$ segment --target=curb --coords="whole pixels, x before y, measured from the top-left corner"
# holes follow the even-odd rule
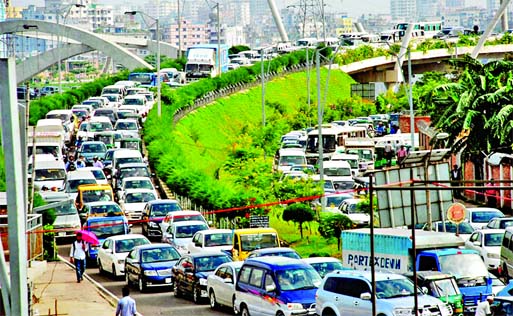
[[[86,280],[87,280],[94,285],[97,289],[99,293],[111,306],[116,307],[118,302],[118,297],[108,290],[103,286],[92,278],[86,273],[82,274]],[[64,262],[67,266],[74,270],[75,270],[75,266],[63,257],[61,255],[57,255],[60,261]],[[138,313],[137,312],[137,316],[143,316],[142,314]]]

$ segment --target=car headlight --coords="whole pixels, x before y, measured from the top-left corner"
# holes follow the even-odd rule
[[[396,316],[403,315],[401,316],[408,315],[412,315],[412,309],[408,308],[395,308],[394,311],[394,315],[398,315]]]
[[[154,270],[145,270],[144,273],[144,275],[149,276],[156,276],[157,274],[158,273]]]
[[[97,250],[98,248],[98,246],[96,245],[91,245],[90,248],[91,246],[91,250]]]
[[[500,255],[495,253],[488,253],[487,256],[488,258],[495,259],[500,259]]]
[[[203,278],[202,277],[199,281],[200,285],[203,286],[207,286],[207,279]]]
[[[122,265],[123,263],[124,265],[124,259],[119,259],[118,262],[118,264]]]
[[[287,303],[287,309],[292,310],[302,310],[303,308],[302,304],[300,303]]]

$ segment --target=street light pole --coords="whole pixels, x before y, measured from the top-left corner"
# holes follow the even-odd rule
[[[179,58],[181,58],[182,48],[182,44],[181,25],[181,13],[180,0],[177,0],[177,5],[178,25],[179,44],[178,57]]]
[[[161,59],[160,38],[160,30],[159,19],[157,16],[156,21],[156,31],[157,51],[157,82],[157,89],[158,109],[158,117],[161,117],[161,110],[162,112],[161,105],[161,74],[160,69],[161,65]]]
[[[320,79],[321,81],[320,74],[320,51],[316,49],[316,66],[317,88],[317,92],[318,114],[318,149],[319,155],[318,157],[319,175],[321,186],[324,180],[323,159],[323,142],[322,131],[323,111],[321,103],[321,90]],[[323,195],[321,198],[321,211],[324,211],[325,207],[325,198]]]
[[[221,70],[222,72],[221,63],[221,36],[220,31],[221,33],[220,22],[219,3],[220,2],[216,3],[217,13],[217,42],[218,50],[217,54],[218,64],[218,76],[221,77]]]

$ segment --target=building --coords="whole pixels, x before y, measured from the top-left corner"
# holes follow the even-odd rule
[[[335,31],[337,37],[345,33],[349,33],[353,32],[353,19],[344,15],[336,19],[335,22],[336,22]]]
[[[142,11],[152,17],[160,17],[158,18],[164,17],[173,16],[177,14],[178,8],[178,4],[177,0],[162,0],[160,1],[147,1],[144,5]],[[185,0],[181,0],[182,4]],[[160,5],[157,7],[157,3]]]
[[[186,50],[189,46],[200,44],[204,44],[209,42],[208,35],[209,33],[206,24],[195,24],[188,20],[182,20],[181,25],[181,34],[179,31],[177,24],[172,24],[168,26],[164,26],[161,31],[162,31],[162,39],[163,41],[180,47],[179,35],[181,35],[182,40],[181,43],[182,50]]]
[[[231,26],[240,26],[245,27],[251,23],[251,18],[252,14],[249,0],[231,0],[221,5],[220,10],[220,14],[222,11],[222,15],[221,19],[222,23]]]
[[[439,21],[442,14],[442,5],[441,0],[417,0],[416,9],[416,16],[418,21]]]
[[[23,7],[16,7],[12,6],[10,7],[6,7],[6,18],[9,19],[20,19],[22,18],[21,11],[25,8]]]
[[[250,21],[252,25],[258,24],[262,23],[262,19],[267,16],[271,16],[271,12],[267,0],[249,0],[250,9],[251,15]]]
[[[390,0],[390,10],[391,16],[393,21],[398,22],[410,22],[414,21],[417,13],[416,5],[418,0]]]

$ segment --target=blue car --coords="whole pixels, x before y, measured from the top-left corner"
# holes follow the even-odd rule
[[[86,258],[89,264],[94,264],[97,262],[98,252],[98,248],[103,242],[106,238],[117,235],[123,235],[128,234],[130,230],[128,222],[125,216],[104,216],[100,217],[89,217],[85,223],[82,229],[93,232],[99,240],[99,245],[91,245],[90,243],[86,253]]]
[[[175,248],[168,244],[163,244],[157,243],[138,246],[133,249],[128,255],[125,262],[125,274],[127,287],[133,284],[137,284],[140,292],[145,292],[150,287],[159,286],[172,287],[172,268],[181,256]]]

